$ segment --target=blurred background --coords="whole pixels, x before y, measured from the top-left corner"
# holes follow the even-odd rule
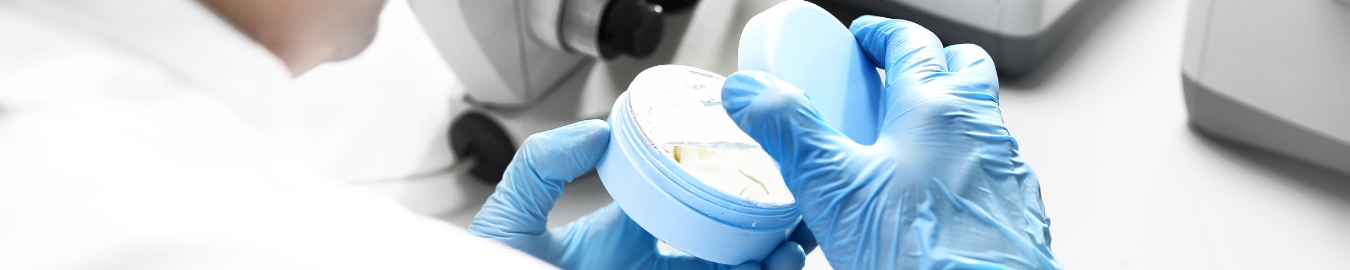
[[[1350,52],[1350,12],[1344,3],[1332,0],[1254,1],[1084,0],[1080,1],[1006,1],[980,10],[946,6],[940,1],[816,1],[842,19],[870,13],[910,19],[934,30],[946,43],[979,43],[993,54],[1001,73],[1001,105],[1006,124],[1019,143],[1021,152],[1039,175],[1053,237],[1052,248],[1068,269],[1191,269],[1350,268],[1350,213],[1350,124],[1337,104],[1350,99],[1350,83],[1346,82]],[[481,80],[467,80],[447,62],[480,48],[437,42],[435,22],[419,21],[413,12],[435,2],[393,0],[385,9],[375,41],[365,53],[345,62],[322,65],[298,79],[306,121],[316,133],[313,165],[334,179],[360,186],[392,198],[413,210],[466,228],[494,186],[486,167],[511,153],[468,137],[452,138],[452,127],[471,114],[481,115],[505,134],[508,149],[526,135],[582,119],[604,117],[617,96],[636,73],[655,64],[676,63],[728,74],[736,70],[736,46],[741,28],[750,17],[780,0],[703,1],[682,10],[663,11],[660,41],[645,58],[623,55],[600,61],[581,59],[568,64],[544,90],[528,89],[523,106],[509,106],[469,97]],[[550,216],[550,226],[562,225],[612,201],[593,172],[571,183]],[[829,269],[820,251],[808,256],[808,269]],[[1018,5],[1038,5],[1030,11],[1018,10]]]

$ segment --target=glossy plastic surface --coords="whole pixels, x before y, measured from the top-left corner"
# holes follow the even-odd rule
[[[860,144],[869,145],[876,141],[878,128],[879,92],[883,86],[875,66],[858,46],[849,29],[820,7],[804,1],[788,1],[777,5],[753,17],[747,24],[741,36],[738,53],[739,69],[765,71],[803,90],[824,119],[826,123]]]

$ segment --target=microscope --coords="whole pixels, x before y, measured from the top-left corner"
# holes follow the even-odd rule
[[[490,183],[498,182],[516,150],[530,134],[585,119],[603,118],[614,100],[627,85],[621,78],[612,79],[612,85],[597,85],[589,80],[606,81],[608,75],[591,72],[597,64],[620,58],[643,58],[657,50],[666,27],[662,14],[687,9],[695,4],[697,0],[408,0],[412,10],[442,57],[464,85],[464,99],[452,101],[456,115],[448,131],[448,140],[458,162],[472,161],[471,175]]]

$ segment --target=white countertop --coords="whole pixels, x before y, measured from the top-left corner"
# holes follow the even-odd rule
[[[1025,79],[1002,82],[1001,102],[1006,124],[1020,143],[1021,151],[1040,177],[1047,211],[1052,220],[1053,250],[1070,269],[1191,269],[1350,268],[1350,192],[1350,177],[1277,156],[1205,137],[1189,127],[1181,89],[1180,62],[1187,1],[1163,0],[1104,1],[1044,64]],[[408,133],[415,143],[379,150],[337,151],[333,153],[366,153],[369,159],[412,156],[417,166],[393,164],[410,158],[394,158],[385,165],[330,161],[334,174],[345,173],[365,179],[348,180],[394,198],[417,212],[438,217],[465,228],[493,187],[465,175],[462,168],[438,171],[450,162],[442,139],[449,115],[426,116],[422,114],[444,110],[404,110],[403,115],[423,115],[404,123],[423,123],[431,128],[404,125],[389,131]],[[427,66],[440,57],[424,57],[429,44],[410,50],[380,40],[418,41],[413,30],[385,30],[403,23],[386,23],[370,52],[355,60],[318,71],[302,81],[381,80],[381,75],[347,78],[343,76],[393,66]],[[592,173],[569,185],[550,217],[550,226],[562,225],[610,202],[597,177]],[[431,90],[392,91],[396,97],[383,100],[419,100],[413,97],[445,98],[447,74],[421,83],[396,82],[396,86]],[[393,2],[384,21],[411,20],[405,3]],[[735,65],[685,58],[688,63],[719,72]],[[818,251],[808,257],[808,269],[829,268]],[[717,45],[704,45],[705,50],[718,51]],[[332,86],[340,83],[307,83]],[[372,60],[383,57],[403,60]],[[701,6],[720,2],[702,1]]]

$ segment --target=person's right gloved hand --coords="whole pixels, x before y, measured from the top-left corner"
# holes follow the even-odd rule
[[[1018,145],[1003,124],[998,101],[998,83],[994,65],[986,52],[976,45],[955,45],[944,48],[936,36],[913,22],[865,16],[854,21],[850,29],[873,63],[886,70],[885,87],[882,93],[878,141],[871,145],[860,145],[825,124],[802,91],[764,72],[744,71],[730,75],[724,85],[722,101],[730,116],[778,162],[782,173],[803,214],[805,225],[812,231],[830,263],[837,269],[881,269],[904,268],[941,269],[1062,268],[1050,249],[1049,219],[1045,216],[1038,179],[1018,153]]]
[[[547,228],[547,216],[564,190],[565,184],[592,169],[607,150],[611,130],[604,121],[588,120],[532,135],[525,141],[508,166],[503,178],[468,228],[472,235],[495,240],[564,269],[733,269],[741,270],[764,269],[776,270],[802,269],[806,252],[795,242],[784,242],[760,262],[749,262],[739,265],[722,265],[685,254],[667,254],[659,251],[656,238],[637,224],[617,204],[612,203],[566,225],[551,229]]]

